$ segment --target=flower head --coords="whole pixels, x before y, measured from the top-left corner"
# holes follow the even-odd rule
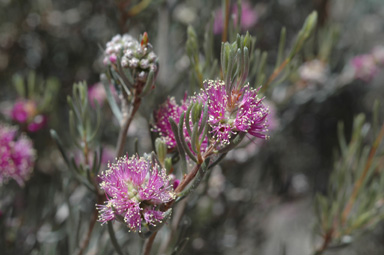
[[[302,64],[299,69],[298,71],[301,79],[305,82],[312,84],[323,84],[326,80],[329,71],[326,65],[323,61],[317,59],[313,59],[315,60],[308,61]]]
[[[126,49],[133,46],[135,46],[139,43],[133,37],[127,34],[125,34],[122,36],[118,34],[119,35],[115,35],[106,45],[106,48],[104,54],[105,56],[103,61],[105,65],[113,64],[116,63],[118,56]]]
[[[136,156],[132,156],[131,158],[123,157],[118,160],[117,163],[110,165],[109,169],[105,171],[99,176],[101,180],[100,187],[106,192],[107,200],[104,205],[96,205],[100,213],[99,221],[103,223],[114,219],[123,218],[130,230],[140,232],[142,224],[154,225],[161,222],[164,218],[164,214],[160,209],[161,205],[170,201],[174,198],[174,194],[170,177],[166,175],[166,170],[161,168],[158,164],[154,163],[149,159]]]
[[[173,120],[177,123],[179,122],[181,114],[187,111],[188,106],[188,102],[185,100],[182,101],[180,106],[177,104],[175,99],[176,98],[172,97],[167,99],[167,101],[160,106],[158,110],[154,114],[155,124],[151,131],[158,133],[162,137],[163,137],[166,144],[170,150],[174,149],[177,145],[176,140],[169,121],[169,118],[173,118]]]
[[[37,113],[37,106],[35,102],[30,100],[17,100],[13,106],[12,110],[11,111],[11,116],[12,120],[13,120],[20,123],[24,123],[26,122]]]
[[[146,33],[144,33],[145,41],[144,39],[141,43],[128,34],[114,36],[111,41],[106,44],[106,49],[104,55],[104,61],[103,61],[105,65],[113,65],[117,63],[118,59],[122,62],[118,63],[124,68],[132,69],[136,75],[139,80],[145,82],[150,71],[157,72],[158,66],[157,59],[157,55],[153,52],[151,44],[148,43],[148,37]]]
[[[35,152],[31,140],[24,135],[17,137],[17,129],[0,123],[0,185],[10,180],[10,179],[14,179],[20,186],[23,186],[25,181],[28,179],[33,169],[35,158]]]
[[[162,137],[169,150],[175,149],[177,145],[176,139],[171,127],[169,120],[170,117],[177,123],[179,123],[182,114],[187,112],[187,110],[191,103],[194,103],[193,100],[187,99],[182,100],[180,105],[178,105],[173,97],[172,98],[168,98],[166,102],[162,104],[159,108],[154,114],[155,124],[151,130],[154,132],[159,133],[159,136]],[[185,141],[192,153],[196,154],[192,148],[191,141],[192,133],[189,132],[187,128],[184,123],[183,129],[183,133]],[[200,153],[205,152],[208,146],[208,140],[206,137],[202,142],[198,149]],[[194,124],[190,117],[189,124],[192,130]],[[199,127],[201,124],[201,118],[199,121]],[[203,133],[199,137],[201,140]]]
[[[38,107],[36,102],[32,100],[28,100],[20,99],[21,100],[17,100],[12,109],[10,113],[10,116],[12,120],[18,123],[27,125],[27,130],[30,132],[35,132],[41,129],[46,125],[47,121],[47,117],[43,114],[39,114]]]
[[[233,89],[227,93],[225,82],[218,80],[210,80],[204,82],[204,89],[197,95],[195,100],[203,103],[208,102],[209,107],[208,110],[208,122],[212,129],[213,138],[222,146],[230,143],[231,137],[239,132],[244,132],[259,138],[266,139],[267,137],[264,133],[268,131],[267,126],[267,116],[269,112],[268,108],[263,104],[262,99],[257,97],[258,90],[250,88],[248,84],[240,88]]]
[[[232,160],[238,162],[244,163],[245,162],[260,151],[262,147],[266,144],[264,140],[256,139],[250,142],[248,141],[243,141],[237,149],[228,152],[226,159]],[[267,124],[269,133],[274,133],[279,125],[279,119],[277,115],[277,111],[276,107],[272,101],[263,100],[264,105],[268,106],[269,112],[266,124]]]
[[[351,61],[351,63],[354,68],[355,72],[355,78],[360,79],[367,82],[371,81],[376,75],[378,71],[378,68],[375,59],[372,55],[368,54],[364,54],[354,57]]]

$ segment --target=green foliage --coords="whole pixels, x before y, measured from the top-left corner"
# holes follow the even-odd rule
[[[48,112],[53,109],[52,104],[54,104],[60,87],[60,83],[57,78],[53,77],[49,77],[45,79],[36,75],[35,71],[30,71],[27,76],[25,81],[24,76],[20,74],[15,74],[12,78],[13,84],[20,98],[29,99],[38,102],[38,112]]]
[[[383,139],[384,131],[383,127],[379,134],[375,129],[371,130],[371,125],[365,121],[365,114],[359,114],[354,120],[352,136],[348,145],[345,139],[343,124],[339,122],[338,133],[340,149],[340,154],[334,164],[334,169],[331,175],[327,192],[325,195],[317,194],[316,204],[317,208],[319,225],[318,229],[323,236],[327,236],[332,240],[332,244],[336,244],[343,243],[343,236],[353,236],[369,228],[373,227],[384,218],[384,205],[382,195],[384,192],[384,177],[381,160],[383,155],[379,145]],[[366,144],[366,139],[371,135],[377,138],[372,144]]]
[[[77,162],[74,156],[70,156],[64,146],[56,131],[51,130],[51,136],[55,141],[68,167],[72,172],[75,178],[82,183],[93,192],[97,191],[94,180],[98,173],[101,165],[102,148],[98,151],[91,149],[99,145],[98,137],[97,136],[99,132],[101,119],[101,113],[100,108],[97,102],[95,102],[95,109],[92,109],[89,103],[88,98],[87,85],[84,81],[73,85],[73,93],[72,97],[68,96],[67,100],[70,108],[69,113],[69,129],[72,143],[82,151],[83,161]],[[93,162],[90,162],[90,153],[94,153]]]

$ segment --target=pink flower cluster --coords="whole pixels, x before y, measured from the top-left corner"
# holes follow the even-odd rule
[[[170,149],[176,147],[176,141],[169,122],[169,117],[172,117],[177,124],[181,114],[186,111],[190,102],[208,103],[208,123],[211,129],[210,133],[212,137],[216,142],[218,148],[222,147],[229,144],[232,137],[240,132],[244,132],[259,138],[265,139],[268,137],[265,134],[268,130],[267,116],[269,112],[268,108],[262,103],[262,99],[257,97],[258,90],[250,88],[247,84],[241,88],[231,90],[229,96],[226,90],[226,86],[223,81],[217,80],[204,81],[204,89],[190,100],[184,100],[181,106],[176,104],[173,98],[167,100],[155,113],[155,125],[151,131],[158,132],[165,140]],[[187,142],[189,137],[187,132],[184,131]]]
[[[35,160],[35,151],[33,147],[32,141],[24,135],[17,137],[17,128],[8,126],[0,123],[0,185],[7,182],[11,179],[13,179],[21,186],[23,186],[25,181],[28,179],[33,169]]]
[[[257,153],[261,149],[264,144],[266,144],[264,140],[258,139],[252,140],[254,141],[248,140],[243,140],[242,144],[236,149],[231,151],[227,154],[226,159],[232,160],[243,163],[245,162]],[[276,107],[271,101],[264,100],[263,102],[268,108],[269,112],[266,125],[268,126],[268,131],[273,134],[279,126],[279,120]]]
[[[267,137],[264,133],[268,131],[267,124],[267,116],[269,112],[268,108],[264,106],[261,99],[257,97],[258,90],[250,88],[248,84],[241,88],[237,88],[231,91],[227,95],[226,85],[223,81],[217,80],[209,80],[204,82],[204,89],[197,95],[196,100],[203,103],[207,101],[209,106],[208,115],[208,122],[212,129],[213,137],[220,146],[229,145],[231,137],[239,132],[244,132],[259,138],[266,139]]]
[[[358,79],[362,80],[366,82],[370,82],[378,73],[380,67],[384,66],[384,47],[382,46],[376,46],[372,51],[370,54],[367,54],[359,55],[355,57],[351,60],[351,64],[354,69],[354,75],[356,79]]]
[[[108,200],[102,205],[97,205],[100,214],[99,221],[103,223],[117,219],[122,219],[132,231],[141,231],[142,224],[145,224],[154,226],[163,220],[164,214],[161,210],[161,205],[170,201],[174,198],[173,184],[163,168],[149,159],[136,156],[132,156],[131,158],[123,157],[118,160],[117,163],[110,165],[109,169],[105,171],[99,176],[101,180],[100,186],[105,192]]]
[[[155,124],[151,131],[156,132],[165,139],[163,140],[168,147],[169,151],[170,150],[174,149],[177,145],[174,133],[172,131],[171,125],[168,118],[172,118],[177,123],[179,123],[180,117],[182,113],[187,111],[189,103],[185,100],[182,101],[180,106],[177,104],[175,98],[171,97],[172,98],[168,98],[166,102],[164,102],[154,114]]]
[[[351,63],[354,68],[355,72],[355,77],[356,79],[360,79],[366,82],[368,82],[372,80],[376,75],[378,71],[378,68],[376,64],[375,60],[373,56],[369,54],[363,54],[365,55],[361,55],[354,57],[351,61]]]
[[[47,122],[47,118],[45,115],[41,114],[38,113],[37,104],[35,101],[31,100],[18,99],[15,103],[12,109],[10,114],[13,121],[17,122],[20,124],[26,124],[27,126],[27,130],[30,132],[35,132],[41,129],[45,126]]]

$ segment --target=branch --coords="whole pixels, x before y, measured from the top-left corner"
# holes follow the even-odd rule
[[[157,234],[157,231],[155,232],[148,238],[144,244],[143,255],[149,255],[155,238]]]
[[[126,116],[121,129],[118,137],[117,148],[117,152],[116,156],[119,157],[123,156],[127,133],[130,125],[136,113],[139,108],[141,101],[140,94],[140,90],[139,92],[136,88],[135,92],[133,106],[132,110],[128,116]]]

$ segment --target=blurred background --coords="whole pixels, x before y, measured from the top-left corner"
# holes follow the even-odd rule
[[[355,1],[351,0],[299,0],[247,1],[243,0],[241,29],[257,37],[256,47],[269,53],[266,62],[266,72],[270,74],[274,68],[281,28],[285,25],[287,48],[291,46],[306,17],[315,9],[318,13],[318,23],[315,33],[295,59],[295,66],[285,81],[269,90],[265,95],[274,113],[274,123],[269,140],[262,143],[251,143],[229,154],[225,162],[214,169],[208,179],[186,201],[186,212],[180,221],[179,243],[188,238],[183,254],[241,254],[292,255],[311,254],[319,241],[314,231],[316,220],[313,200],[316,192],[325,193],[338,148],[337,123],[343,121],[347,140],[351,137],[353,118],[359,113],[365,113],[369,121],[372,117],[372,107],[375,100],[384,101],[384,74],[382,66],[373,67],[360,67],[352,60],[357,56],[372,53],[376,48],[384,56],[384,8],[382,0]],[[146,31],[158,57],[160,66],[155,89],[142,105],[129,132],[129,138],[139,137],[139,153],[152,151],[149,120],[155,108],[170,95],[181,101],[186,91],[191,91],[191,65],[186,51],[187,27],[193,26],[201,49],[209,20],[214,16],[214,56],[219,59],[223,28],[220,21],[222,17],[222,1],[170,0],[117,1],[74,0],[0,0],[0,118],[2,122],[12,123],[7,113],[19,96],[15,87],[15,74],[26,79],[32,70],[41,82],[53,79],[60,85],[46,110],[48,121],[46,126],[37,132],[28,133],[38,154],[33,174],[23,188],[12,182],[0,187],[0,250],[6,254],[69,254],[67,225],[71,222],[79,225],[79,234],[86,231],[85,225],[96,200],[77,184],[69,180],[69,173],[54,142],[49,134],[49,129],[55,129],[62,139],[65,146],[76,155],[76,148],[72,148],[68,128],[67,96],[71,95],[73,82],[85,81],[91,86],[98,83],[104,68],[102,61],[105,44],[116,34],[129,33],[137,38]],[[384,254],[384,225],[380,222],[376,227],[357,236],[351,245],[329,250],[324,254]],[[106,102],[103,106],[103,120],[99,139],[106,148],[113,147],[117,140],[118,124],[112,118],[109,107]],[[118,238],[132,254],[138,254],[141,240],[135,241],[138,237],[121,229]],[[99,242],[94,237],[86,254],[114,254],[106,237]],[[331,40],[324,35],[331,30],[336,32],[328,53],[322,56],[322,46]],[[73,205],[78,213],[73,222],[67,205]],[[323,63],[318,67],[305,64],[319,58]],[[106,230],[97,223],[94,232],[103,234]],[[161,233],[153,252],[161,248]],[[231,1],[231,13],[235,14],[236,1]],[[135,148],[131,142],[127,151],[132,154]],[[362,69],[366,70],[362,76],[358,72]]]

